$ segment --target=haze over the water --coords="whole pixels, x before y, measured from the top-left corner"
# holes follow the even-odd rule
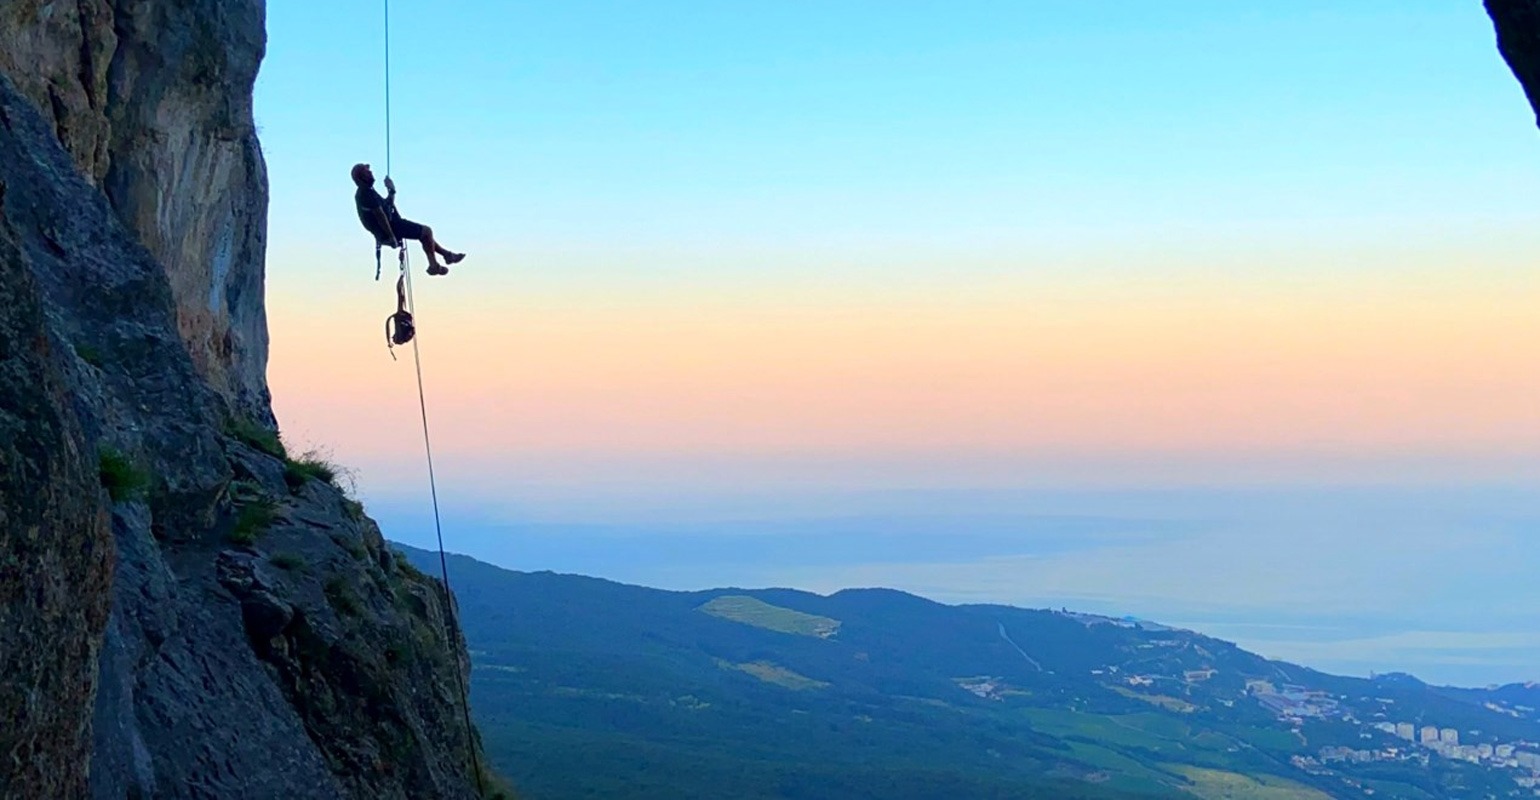
[[[446,279],[417,274],[420,338],[449,548],[519,569],[560,569],[667,587],[892,585],[949,601],[1060,605],[1184,624],[1272,655],[1344,672],[1399,670],[1461,684],[1540,678],[1540,492],[1540,280],[1537,275],[1540,133],[1477,2],[1099,2],[557,4],[393,1],[393,164],[402,210],[471,256]],[[273,3],[256,107],[272,182],[268,292],[274,402],[292,444],[320,444],[356,471],[360,492],[394,540],[432,545],[412,364],[387,356],[380,327],[395,301],[352,210],[348,167],[364,160],[385,174],[382,23],[377,2]]]

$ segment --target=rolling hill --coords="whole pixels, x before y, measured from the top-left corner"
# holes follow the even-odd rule
[[[472,660],[473,709],[489,755],[532,798],[1057,798],[1174,797],[1227,798],[1317,798],[1347,796],[1434,798],[1529,796],[1540,724],[1524,687],[1481,690],[1431,687],[1403,674],[1368,680],[1336,676],[1257,656],[1227,642],[1152,623],[1068,612],[985,605],[951,606],[888,589],[850,589],[826,596],[784,589],[670,592],[571,575],[513,572],[459,555],[450,564]],[[400,548],[418,567],[436,574],[437,554]],[[1425,726],[1452,742],[1415,743],[1403,737],[1408,724],[1419,739]]]

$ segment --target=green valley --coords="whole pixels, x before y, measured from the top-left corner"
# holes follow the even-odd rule
[[[840,800],[907,798],[1095,798],[1156,797],[1279,800],[1331,797],[1443,798],[1531,796],[1540,735],[1532,689],[1443,689],[1398,674],[1370,680],[1335,676],[1257,656],[1230,643],[1153,623],[1068,612],[985,605],[949,606],[890,589],[852,589],[826,596],[784,589],[669,592],[572,575],[514,572],[456,555],[450,563],[472,661],[473,711],[489,755],[528,798],[813,798]],[[437,556],[402,548],[419,565],[436,566]]]

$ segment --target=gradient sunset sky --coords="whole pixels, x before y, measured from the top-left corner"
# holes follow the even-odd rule
[[[394,165],[402,209],[471,257],[447,279],[418,278],[421,341],[442,470],[498,495],[523,494],[537,508],[543,488],[813,483],[834,486],[1530,481],[1540,475],[1540,284],[1534,265],[1540,141],[1519,89],[1501,62],[1479,2],[1044,2],[518,3],[393,3]],[[269,280],[272,386],[284,431],[357,467],[367,493],[419,482],[411,365],[389,360],[380,327],[393,302],[389,282],[372,282],[371,244],[354,219],[346,168],[360,159],[385,172],[380,3],[273,3],[256,110],[272,179]]]
[[[471,256],[446,279],[417,275],[419,328],[448,548],[516,568],[572,571],[671,588],[888,585],[948,601],[992,601],[1142,615],[1222,635],[1265,654],[1346,672],[1409,669],[1431,679],[1470,683],[1540,678],[1539,553],[1540,405],[1540,133],[1476,0],[888,2],[393,2],[394,165],[402,210]],[[269,50],[258,85],[257,116],[271,177],[268,301],[275,407],[290,447],[318,446],[353,471],[358,491],[392,540],[434,546],[411,361],[389,359],[381,327],[395,300],[352,209],[348,167],[361,160],[386,173],[381,3],[369,0],[269,4]]]

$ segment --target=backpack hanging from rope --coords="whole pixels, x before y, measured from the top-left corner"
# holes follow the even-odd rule
[[[394,345],[404,345],[412,341],[415,334],[415,328],[412,315],[405,307],[406,303],[404,284],[405,278],[404,274],[398,280],[397,286],[398,302],[398,308],[396,312],[386,318],[385,329],[387,344],[393,360],[395,360],[393,349]]]

